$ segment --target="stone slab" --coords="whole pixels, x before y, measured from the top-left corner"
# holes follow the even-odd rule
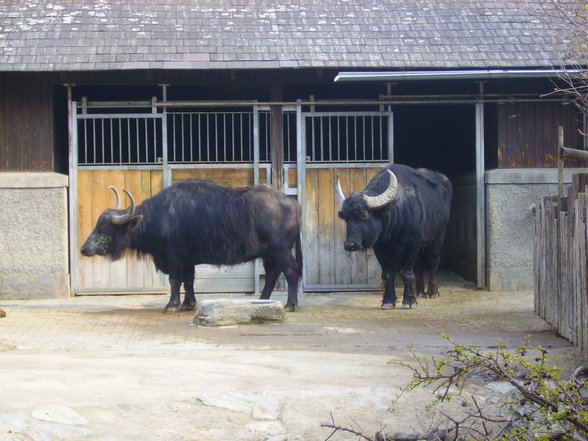
[[[202,300],[199,304],[194,319],[194,323],[201,326],[226,326],[270,322],[283,322],[285,318],[285,312],[281,301],[265,300],[231,299],[212,299],[210,300]]]

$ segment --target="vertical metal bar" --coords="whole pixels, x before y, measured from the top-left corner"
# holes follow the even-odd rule
[[[190,151],[190,162],[194,162],[194,117],[196,116],[198,119],[198,127],[200,127],[200,117],[201,116],[196,113],[188,113],[188,120],[189,124],[188,124],[190,132],[190,136],[189,137],[190,141],[188,144],[188,148]],[[200,156],[198,155],[197,155],[197,159],[203,159],[198,157]]]
[[[484,105],[482,100],[475,104],[476,118],[476,192],[477,206],[476,210],[477,240],[477,283],[479,288],[486,288],[487,283],[486,278],[486,209],[485,186],[484,129]]]
[[[357,154],[358,133],[357,135],[357,116],[353,116],[354,134],[354,154],[357,160],[358,157]]]
[[[144,130],[145,128],[144,135],[144,141],[145,159],[145,163],[149,163],[149,151],[148,132],[148,118],[144,118]]]
[[[332,161],[334,160],[333,156],[332,135],[332,117],[329,116],[327,120],[328,122],[328,129],[327,127],[328,133],[327,132],[328,141],[328,148],[329,160]]]
[[[259,120],[259,110],[258,106],[254,106],[252,115],[253,119],[252,135],[253,137],[253,185],[259,185],[259,153],[260,143]],[[260,291],[260,281],[261,271],[260,260],[259,258],[254,261],[254,288],[256,296]]]
[[[97,146],[96,133],[96,118],[92,118],[92,145],[93,160],[91,162],[96,163],[97,154],[96,151]]]
[[[384,139],[383,134],[384,132],[383,127],[385,119],[386,118],[383,115],[379,116],[379,137],[380,155],[379,160],[383,160],[385,155],[384,152],[385,152],[384,147]]]
[[[226,118],[227,114],[225,111],[223,114],[223,125],[222,129],[223,137],[223,156],[224,154],[223,161],[227,162],[226,161],[228,160],[227,153],[227,129]]]
[[[109,118],[110,136],[110,164],[114,164],[114,138],[113,134],[114,130],[113,123],[113,118]]]
[[[350,149],[349,132],[349,127],[350,123],[349,121],[350,117],[345,115],[344,119],[345,123],[345,146],[346,152],[348,159],[351,155]],[[354,160],[357,160],[356,156],[355,158],[354,156]]]
[[[232,113],[231,116],[231,156],[233,161],[236,161],[235,152],[236,137],[235,126],[235,121],[237,114],[238,113]]]
[[[311,153],[310,157],[311,161],[314,161],[318,159],[318,157],[315,153],[315,119],[313,115],[309,116],[311,124]]]
[[[135,126],[136,132],[136,151],[137,155],[136,159],[136,163],[138,163],[140,158],[140,144],[139,140],[140,136],[139,134],[140,130],[139,126],[140,118],[135,118],[135,120],[136,128]]]
[[[128,160],[129,165],[132,161],[131,160],[131,140],[130,136],[131,130],[131,118],[126,118],[127,124],[127,144]]]
[[[388,159],[390,163],[394,163],[394,125],[393,112],[389,111],[387,121],[388,119],[388,154],[389,158]]]
[[[102,119],[100,120],[101,124],[101,138],[102,142],[101,144],[102,158],[101,163],[104,164],[105,162],[105,126],[104,128],[105,123],[105,119]]]
[[[196,158],[200,161],[204,161],[202,147],[202,125],[201,120],[202,122],[202,116],[199,112],[198,117],[197,123],[198,129],[198,158]]]
[[[298,99],[299,105],[296,106],[296,150],[297,172],[297,198],[302,210],[302,224],[301,237],[303,250],[306,251],[306,230],[307,226],[306,217],[306,175],[305,170],[306,156],[307,150],[306,152],[305,118],[302,113],[302,107]],[[301,285],[299,289],[299,294],[303,292],[303,289],[306,282],[306,276],[307,272],[303,270],[302,275]]]
[[[167,109],[165,106],[162,111],[162,117],[161,121],[162,127],[162,166],[163,184],[164,188],[170,186],[172,183],[172,175],[171,171],[169,167],[168,156],[169,156],[168,149],[168,114]],[[167,101],[167,85],[162,83],[162,95],[163,101]],[[175,144],[174,140],[171,142]]]
[[[77,174],[78,168],[78,127],[76,102],[72,101],[72,85],[66,85],[67,89],[68,130],[69,183],[68,194],[69,192],[69,217],[70,221],[69,228],[70,233],[69,238],[70,280],[70,293],[75,295],[79,287],[78,260],[79,256],[78,247],[78,221],[79,211],[78,188],[78,178]]]
[[[260,115],[258,106],[254,106],[253,109],[253,151],[254,181],[254,185],[259,185],[259,161],[260,153],[259,155],[260,143],[260,130],[259,117]]]
[[[206,147],[207,153],[207,161],[210,161],[210,116],[207,112],[206,117],[206,137],[207,137],[206,141],[207,149]]]
[[[122,152],[123,148],[122,143],[122,138],[123,134],[122,133],[122,119],[120,118],[118,119],[119,133],[119,163],[122,163]]]
[[[364,154],[364,160],[367,156],[367,147],[366,128],[366,116],[361,116],[362,120],[363,138],[363,142],[362,142]]]

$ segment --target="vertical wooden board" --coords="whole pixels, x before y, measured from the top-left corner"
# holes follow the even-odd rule
[[[379,286],[382,282],[381,275],[381,267],[372,249],[367,252],[367,283],[372,283]],[[380,172],[381,168],[370,168],[366,170],[366,181],[364,187],[368,184],[375,175]]]
[[[498,167],[503,169],[506,165],[507,161],[507,153],[506,124],[506,116],[505,118],[506,110],[506,105],[503,103],[499,103],[497,106],[497,120],[498,142]]]
[[[78,260],[79,288],[93,286],[93,276],[92,261],[90,258],[82,256],[79,250],[82,245],[92,231],[95,221],[92,217],[92,210],[91,191],[90,193],[91,186],[92,172],[86,171],[80,171],[78,174],[78,193],[77,197],[79,206],[78,219],[78,239],[77,248],[75,251],[78,255]]]
[[[163,174],[161,171],[153,170],[150,173],[150,184],[149,195],[153,196],[160,192],[163,188]],[[154,264],[151,264],[151,286],[158,287],[168,287],[167,277],[165,274],[158,272],[155,268]]]
[[[535,153],[537,149],[537,144],[538,138],[537,133],[540,129],[541,122],[537,118],[541,116],[538,110],[539,106],[535,103],[523,103],[524,120],[524,135],[525,139],[523,153],[523,160],[522,164],[527,168],[535,167]]]
[[[367,253],[372,251],[356,251],[351,253],[351,278],[353,284],[364,284],[368,283],[367,272]],[[350,183],[352,191],[361,191],[366,187],[367,173],[364,168],[350,169]]]
[[[105,188],[109,185],[111,185],[112,181],[107,171],[94,171],[91,186],[92,208],[91,216],[95,223],[102,212],[107,208],[114,207],[114,197],[109,195],[113,193]],[[110,286],[110,263],[108,259],[98,256],[91,257],[93,272],[93,287],[102,288]]]
[[[103,287],[108,289],[117,288],[126,288],[128,285],[128,273],[127,269],[128,265],[128,257],[124,257],[124,258],[114,262],[110,262],[110,278],[108,286]],[[125,176],[125,171],[114,170],[112,171],[105,172],[108,177],[108,185],[112,185],[119,191],[121,198],[121,207],[126,207],[130,203],[126,196],[122,191],[126,187]],[[115,206],[116,199],[113,191],[109,189],[106,186],[101,190],[104,194],[108,201],[104,209],[116,207]]]
[[[305,231],[304,258],[304,265],[305,279],[307,284],[312,285],[319,283],[318,262],[319,258],[318,237],[318,193],[317,189],[318,183],[318,170],[314,169],[306,169],[306,194],[303,227]]]
[[[351,276],[350,253],[345,251],[344,247],[344,243],[346,236],[346,223],[338,215],[340,208],[335,199],[334,226],[334,265],[333,269],[334,273],[334,283],[347,285],[351,284]],[[338,174],[343,192],[347,197],[351,191],[350,186],[349,169],[345,168],[335,170],[335,181]]]
[[[546,104],[541,106],[542,118],[542,131],[539,144],[536,153],[536,167],[547,167],[552,165],[548,160],[547,153],[557,148],[557,129],[554,125],[553,116],[553,105],[556,103],[544,103]]]
[[[138,259],[133,255],[129,255],[126,257],[128,282],[131,287],[144,288],[145,268],[146,264],[153,264],[150,262],[142,261]],[[130,170],[125,172],[125,188],[133,194],[136,205],[140,205],[146,197],[143,193],[142,182],[142,172],[139,170]],[[129,200],[125,206],[128,206]]]
[[[319,209],[318,214],[318,245],[319,249],[318,258],[318,267],[320,284],[334,284],[334,203],[334,169],[318,169],[318,205]]]

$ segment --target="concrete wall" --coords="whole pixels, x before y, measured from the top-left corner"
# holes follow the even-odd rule
[[[488,243],[487,270],[488,288],[493,291],[533,289],[533,257],[535,210],[536,205],[540,203],[542,196],[557,195],[557,169],[498,169],[486,172],[487,220],[487,237]],[[570,184],[572,173],[588,172],[588,169],[576,169],[565,169],[564,182]]]
[[[26,173],[0,173],[0,227],[0,299],[43,298],[70,296],[69,273],[68,232],[67,176],[54,173]]]

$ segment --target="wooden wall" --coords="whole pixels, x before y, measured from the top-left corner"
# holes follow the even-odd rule
[[[498,168],[534,168],[557,167],[557,149],[558,141],[557,137],[558,125],[564,126],[565,146],[582,149],[583,141],[580,133],[582,129],[582,116],[578,108],[571,104],[563,105],[557,102],[543,102],[541,103],[507,103],[497,105],[497,127],[498,143],[497,158]],[[569,162],[565,164],[571,166],[583,164]]]
[[[554,326],[557,332],[581,349],[584,357],[588,356],[588,253],[587,249],[588,241],[588,196],[586,192],[588,184],[588,174],[575,174],[565,197],[544,197],[537,209],[535,226],[536,238],[534,248],[534,276],[535,310],[541,317]]]
[[[54,172],[52,171],[65,172],[59,169],[55,147],[53,101],[53,86],[50,76],[38,74],[21,74],[0,74],[0,171],[14,172],[27,171]],[[63,148],[67,153],[67,144]]]

